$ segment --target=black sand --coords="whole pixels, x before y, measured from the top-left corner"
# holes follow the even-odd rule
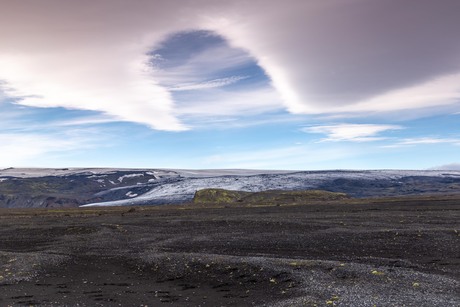
[[[142,207],[135,208],[46,210],[0,210],[0,306],[143,306],[444,306],[460,306],[460,200],[453,198],[424,198],[418,199],[376,201],[366,200],[295,206],[245,207],[232,208]]]

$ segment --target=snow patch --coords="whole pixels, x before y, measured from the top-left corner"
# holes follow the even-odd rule
[[[108,176],[109,175],[92,175],[87,177],[88,179],[99,178],[104,178]]]
[[[145,175],[142,173],[139,173],[135,174],[130,174],[124,175],[118,178],[118,180],[120,183],[123,182],[124,179],[129,178],[143,177]]]
[[[130,191],[125,194],[125,195],[132,198],[133,197],[139,196],[137,195],[139,194],[134,193],[131,191]]]

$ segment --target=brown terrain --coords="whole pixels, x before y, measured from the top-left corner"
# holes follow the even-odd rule
[[[248,203],[237,200],[224,204],[203,201],[180,206],[46,209],[0,209],[0,306],[431,306],[460,306],[460,196],[450,196],[372,199],[326,198],[299,203],[283,197],[284,202],[278,203],[260,201]]]

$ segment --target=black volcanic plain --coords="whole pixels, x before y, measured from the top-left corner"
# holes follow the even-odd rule
[[[0,209],[0,306],[280,306],[460,306],[460,270],[460,196],[439,196],[393,198],[316,200],[299,204],[287,202],[275,204],[233,202],[226,204],[201,203],[178,206],[40,209]]]

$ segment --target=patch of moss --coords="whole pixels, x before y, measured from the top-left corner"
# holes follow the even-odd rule
[[[235,191],[222,189],[214,189],[205,189],[197,191],[194,196],[193,202],[197,204],[210,204],[208,203],[217,204],[224,204],[238,202],[242,200],[246,196],[252,194],[248,192],[239,191]]]
[[[350,198],[344,193],[340,193],[318,190],[293,191],[273,190],[258,192],[249,192],[210,188],[197,191],[195,194],[193,201],[196,204],[224,204],[241,203],[251,205],[273,205],[296,204],[305,204],[314,201],[329,201],[340,200]]]

